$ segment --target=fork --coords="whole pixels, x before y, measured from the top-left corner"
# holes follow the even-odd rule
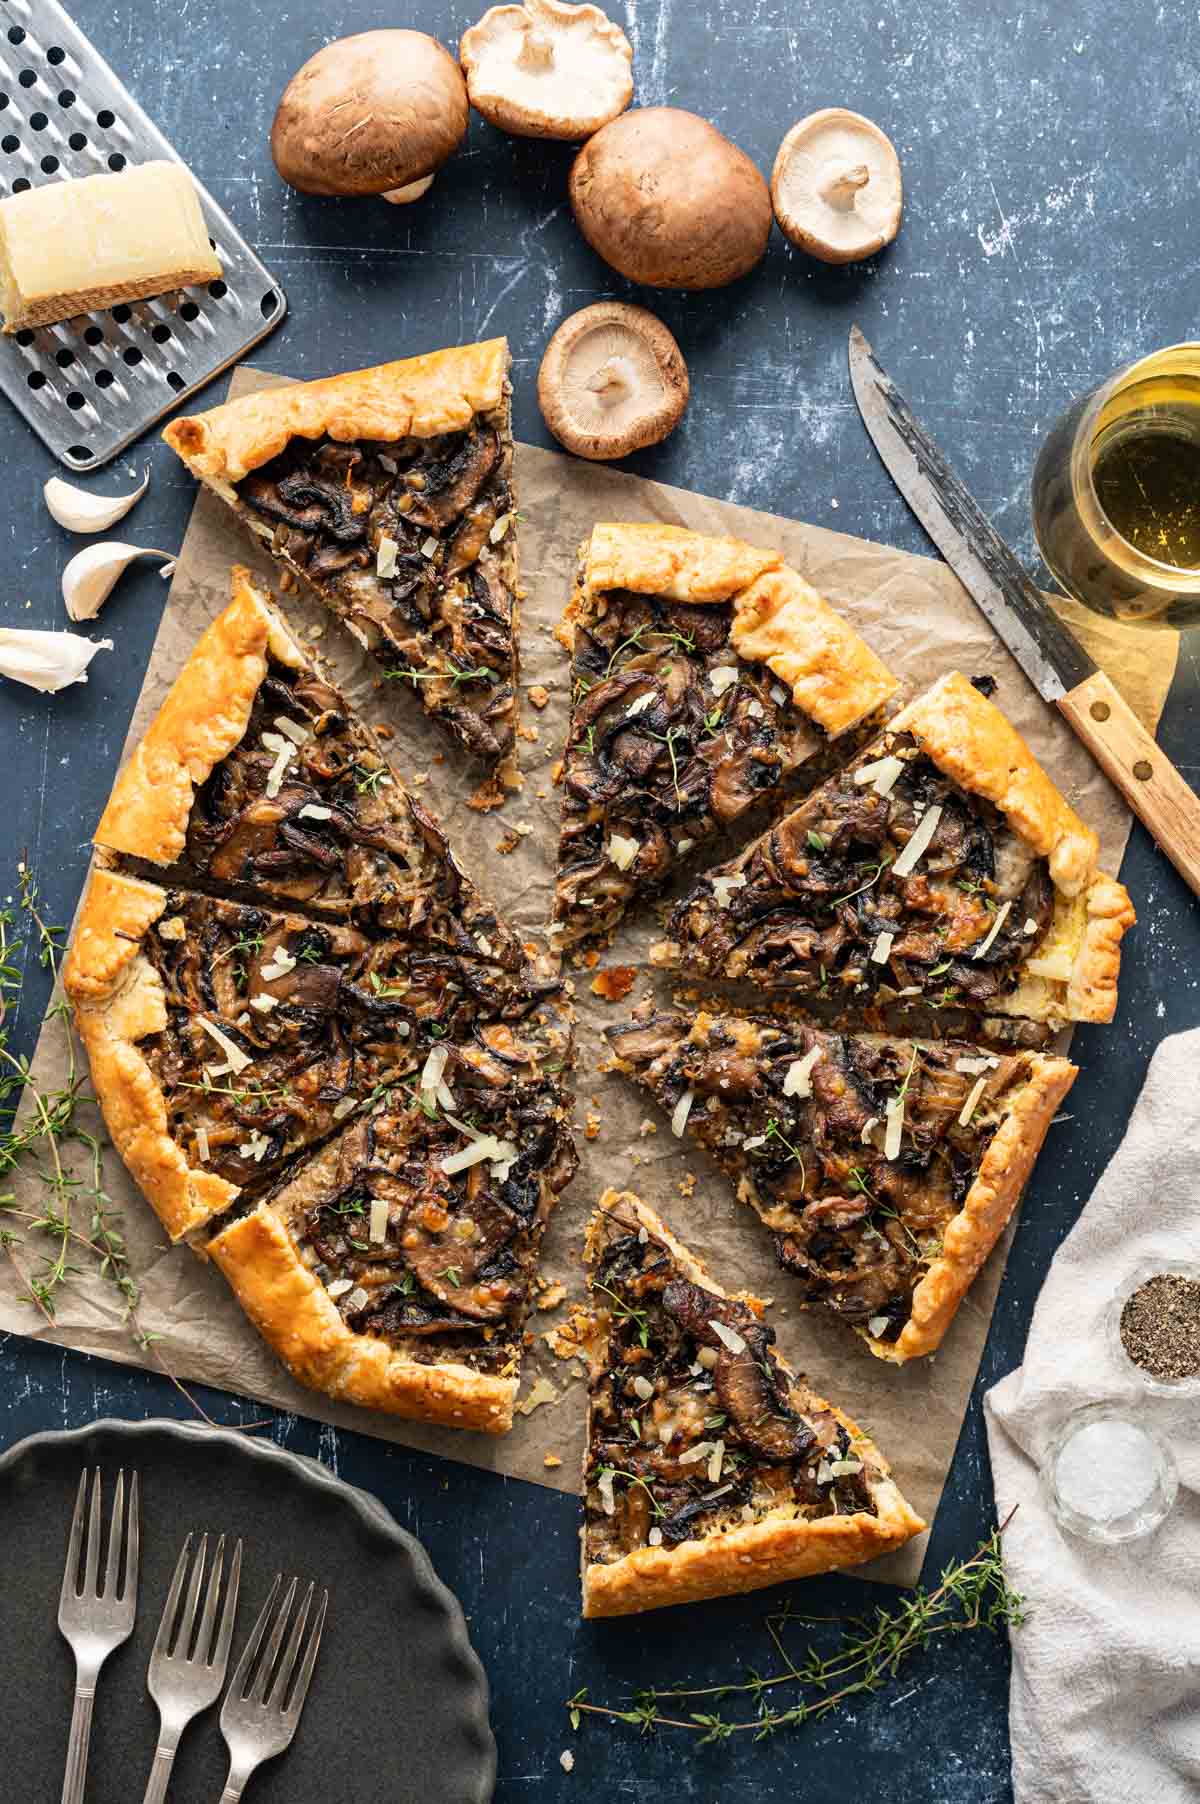
[[[95,1690],[100,1670],[109,1654],[129,1637],[134,1626],[139,1566],[138,1473],[132,1473],[126,1510],[124,1470],[116,1478],[103,1589],[97,1587],[101,1534],[101,1480],[99,1467],[94,1472],[85,1536],[85,1504],[88,1486],[88,1468],[81,1475],[71,1529],[59,1604],[58,1625],[76,1658],[76,1682],[62,1793],[62,1804],[81,1804],[85,1783]],[[123,1588],[118,1592],[123,1550],[125,1554]],[[85,1541],[84,1568],[80,1590],[80,1560]]]
[[[310,1582],[295,1618],[282,1657],[278,1657],[299,1581],[293,1577],[277,1610],[276,1605],[283,1574],[278,1574],[235,1671],[221,1711],[220,1724],[230,1755],[230,1768],[220,1804],[237,1804],[246,1782],[259,1765],[287,1749],[295,1734],[316,1660],[326,1614],[328,1591],[323,1592],[295,1683],[288,1694],[314,1592],[314,1584]],[[257,1655],[274,1615],[269,1641],[251,1685]]]
[[[159,1710],[160,1726],[158,1742],[144,1797],[144,1804],[163,1804],[179,1741],[191,1718],[214,1703],[224,1683],[237,1605],[242,1557],[242,1540],[235,1544],[219,1626],[216,1615],[224,1567],[225,1535],[218,1540],[193,1650],[193,1633],[207,1559],[208,1535],[202,1535],[180,1613],[193,1538],[188,1534],[176,1566],[150,1660],[147,1687]]]

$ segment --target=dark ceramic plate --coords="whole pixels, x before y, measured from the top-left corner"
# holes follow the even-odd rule
[[[297,1737],[285,1755],[261,1768],[246,1788],[247,1804],[410,1804],[487,1804],[495,1777],[495,1748],[488,1721],[487,1684],[456,1599],[439,1581],[424,1550],[369,1496],[338,1481],[321,1466],[245,1435],[164,1421],[104,1421],[82,1430],[34,1435],[0,1456],[0,1796],[29,1804],[58,1804],[73,1688],[73,1660],[57,1629],[57,1602],[74,1496],[82,1466],[101,1465],[109,1493],[118,1467],[137,1468],[142,1488],[142,1559],[137,1626],[131,1639],[111,1656],[99,1679],[86,1804],[129,1804],[142,1796],[155,1745],[158,1715],[144,1688],[148,1659],[179,1546],[189,1529],[244,1537],[246,1554],[231,1668],[279,1569],[330,1587],[330,1607],[317,1666]],[[170,1797],[173,1804],[216,1804],[225,1779],[226,1759],[216,1706],[193,1723],[181,1742]]]

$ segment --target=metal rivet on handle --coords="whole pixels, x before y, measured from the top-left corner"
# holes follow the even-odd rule
[[[1111,710],[1110,705],[1102,701],[1096,701],[1091,704],[1090,711],[1091,717],[1098,722],[1102,722],[1110,718]]]
[[[1133,766],[1133,775],[1141,781],[1149,781],[1153,775],[1153,769],[1151,764],[1148,760],[1140,759]]]

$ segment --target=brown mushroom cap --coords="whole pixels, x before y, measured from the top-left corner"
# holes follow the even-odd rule
[[[577,312],[561,324],[549,342],[538,375],[538,399],[546,424],[567,450],[592,461],[618,458],[665,439],[682,418],[690,395],[686,364],[672,333],[649,310],[627,303],[601,302]]]
[[[779,225],[791,242],[815,257],[834,265],[870,257],[897,236],[902,214],[902,174],[896,151],[885,133],[869,119],[843,108],[826,108],[798,121],[787,133],[777,153],[771,180],[771,198]]]
[[[524,0],[523,4],[494,5],[462,38],[460,52],[471,104],[493,124],[513,135],[568,140],[586,138],[623,111],[632,97],[632,48],[623,31],[595,4],[570,5],[563,0]]]
[[[281,178],[303,192],[322,195],[373,195],[420,185],[454,153],[467,129],[469,110],[465,83],[455,59],[433,37],[411,30],[375,30],[334,41],[308,60],[290,80],[279,104],[271,131],[271,152]]]
[[[572,167],[569,188],[576,221],[585,238],[603,259],[629,279],[655,287],[701,289],[729,284],[752,268],[765,253],[772,222],[770,194],[755,163],[706,120],[681,109],[657,107],[629,111],[608,124],[584,145]]]

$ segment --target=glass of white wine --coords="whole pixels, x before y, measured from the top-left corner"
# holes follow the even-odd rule
[[[1045,562],[1063,589],[1097,612],[1129,623],[1178,628],[1200,623],[1200,343],[1186,343],[1164,348],[1132,363],[1074,403],[1051,430],[1038,455],[1032,482],[1033,527]]]

